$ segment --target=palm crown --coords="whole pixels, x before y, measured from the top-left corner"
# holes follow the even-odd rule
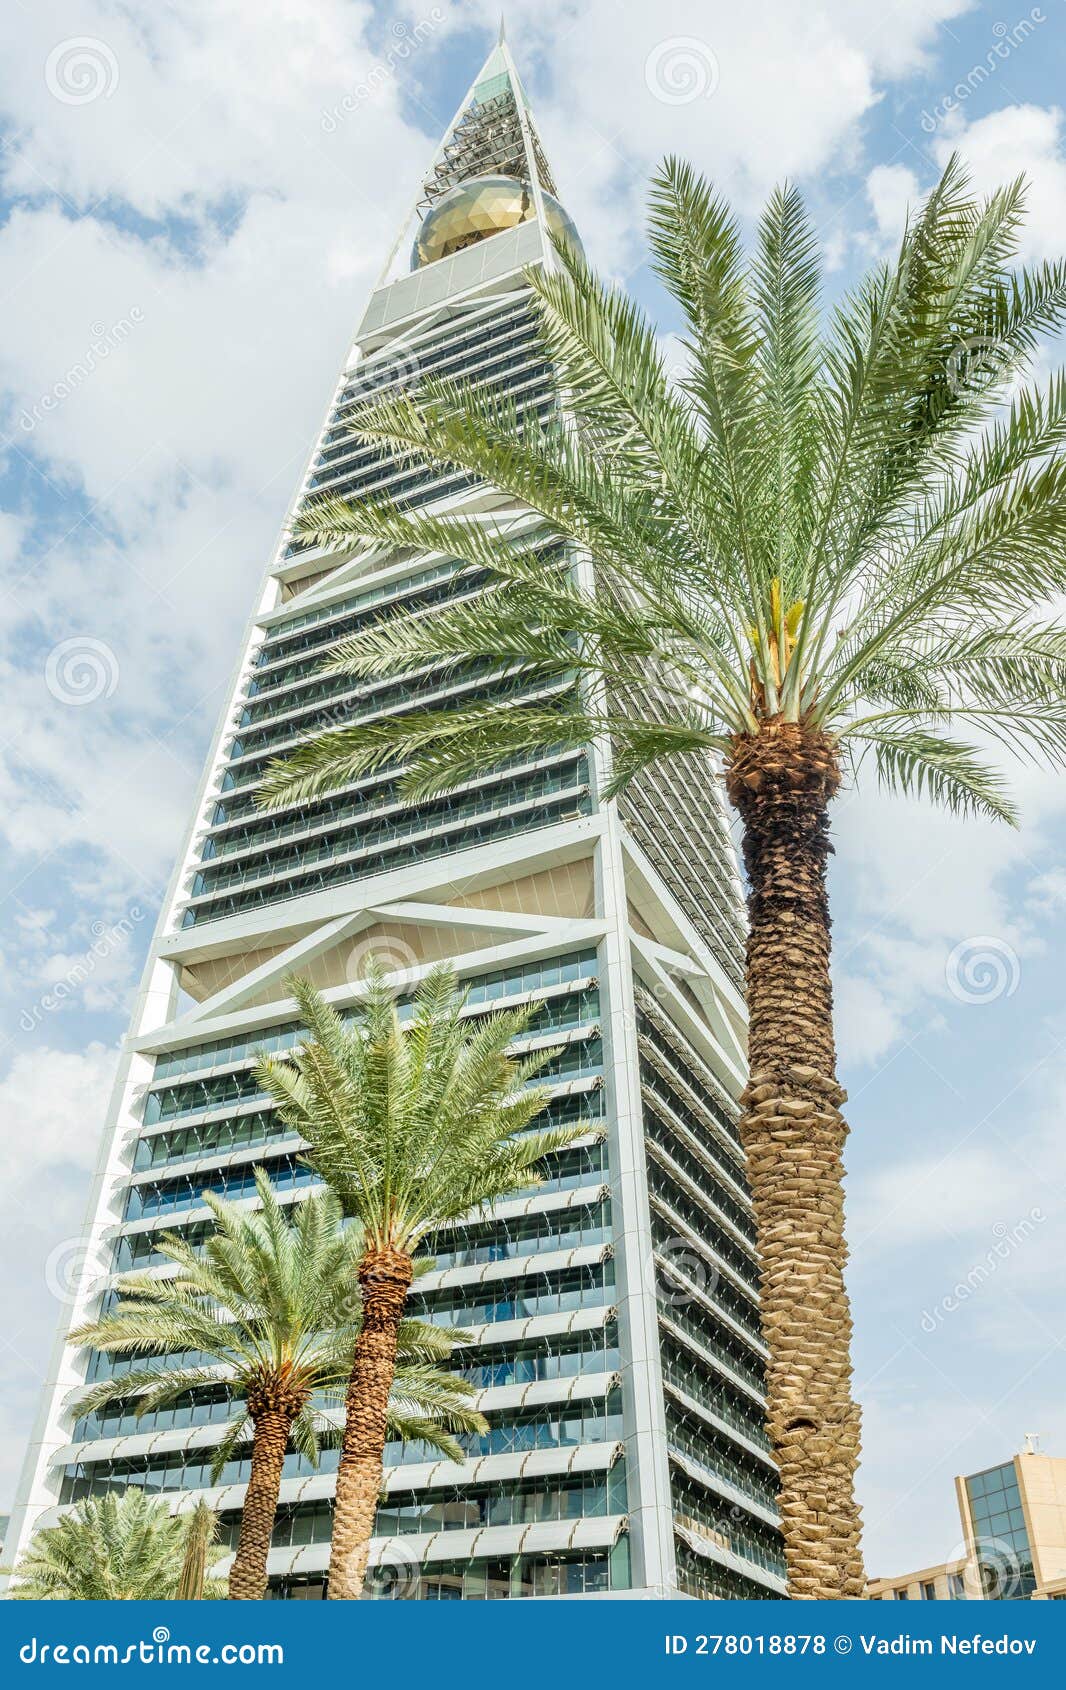
[[[148,1497],[142,1489],[85,1499],[53,1525],[37,1533],[16,1570],[17,1580],[10,1593],[15,1600],[154,1600],[179,1597],[190,1532],[200,1530],[195,1514],[171,1514],[166,1502]],[[209,1577],[203,1584],[203,1596],[210,1598],[224,1594],[222,1583]]]
[[[507,1048],[526,1028],[530,1012],[523,1008],[469,1020],[451,969],[435,968],[419,987],[410,1019],[404,1025],[383,975],[371,967],[358,1017],[346,1024],[307,982],[295,976],[288,981],[310,1036],[289,1062],[263,1056],[256,1070],[261,1087],[272,1095],[282,1118],[309,1141],[308,1159],[363,1225],[365,1253],[396,1251],[411,1255],[444,1224],[538,1180],[537,1162],[581,1134],[582,1128],[525,1130],[547,1101],[547,1090],[531,1083],[551,1051],[512,1059]]]
[[[894,263],[878,265],[820,328],[817,242],[794,189],[773,194],[748,263],[728,208],[685,166],[669,161],[652,186],[650,238],[658,270],[684,316],[687,371],[671,382],[654,331],[629,301],[599,283],[572,249],[561,247],[555,273],[530,272],[544,350],[557,374],[564,412],[539,425],[497,397],[436,380],[363,409],[354,426],[361,438],[472,471],[534,512],[595,567],[595,595],[509,534],[510,519],[441,517],[331,499],[315,502],[297,522],[299,534],[327,547],[359,541],[436,550],[495,577],[478,602],[382,624],[335,650],[330,669],[361,677],[474,658],[586,683],[548,705],[495,703],[341,727],[308,743],[267,772],[261,802],[300,802],[402,756],[409,791],[441,790],[509,754],[609,735],[614,749],[613,788],[658,757],[702,749],[732,755],[768,721],[826,733],[847,760],[872,751],[881,778],[897,787],[1010,819],[1013,808],[981,743],[1066,753],[1066,633],[1033,609],[1066,584],[1066,463],[1052,454],[1066,437],[1066,382],[1060,374],[1042,392],[1020,382],[1040,336],[1059,324],[1066,301],[1066,266],[1011,270],[1024,195],[1018,182],[978,204],[954,160],[907,230]]]
[[[310,1196],[287,1213],[261,1169],[255,1174],[260,1208],[252,1211],[204,1193],[218,1223],[201,1256],[178,1235],[164,1235],[158,1247],[178,1268],[176,1276],[129,1275],[120,1282],[118,1307],[72,1333],[72,1341],[118,1355],[163,1356],[180,1363],[166,1369],[147,1364],[95,1383],[80,1394],[75,1407],[80,1414],[130,1399],[138,1416],[173,1403],[195,1389],[223,1383],[243,1407],[212,1454],[216,1478],[249,1434],[249,1405],[281,1383],[300,1406],[290,1425],[293,1447],[317,1464],[322,1437],[332,1440],[338,1429],[330,1398],[342,1399],[362,1318],[356,1271],[365,1247],[359,1225],[341,1226],[341,1204],[331,1192]],[[396,1437],[422,1439],[458,1461],[462,1455],[453,1433],[483,1429],[484,1419],[468,1403],[473,1389],[459,1376],[441,1368],[462,1333],[410,1318],[400,1327],[398,1363],[389,1409],[389,1428]]]

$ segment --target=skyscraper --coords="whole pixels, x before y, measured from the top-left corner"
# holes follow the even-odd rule
[[[313,729],[483,694],[529,698],[530,678],[473,661],[359,686],[320,670],[330,644],[386,616],[419,616],[486,591],[486,580],[445,557],[359,547],[341,555],[291,542],[287,525],[258,601],[144,975],[111,1107],[93,1198],[89,1273],[68,1318],[67,1331],[113,1297],[116,1273],[160,1266],[159,1232],[205,1235],[204,1189],[247,1199],[259,1163],[292,1203],[314,1186],[300,1149],[254,1086],[253,1053],[290,1049],[300,1036],[280,981],[294,968],[308,974],[342,1011],[357,1008],[361,973],[371,952],[389,968],[401,997],[435,960],[451,958],[469,992],[469,1014],[532,1001],[531,1045],[550,1045],[551,1117],[588,1127],[578,1144],[555,1157],[543,1186],[441,1236],[415,1300],[428,1316],[472,1330],[458,1364],[477,1385],[490,1426],[460,1468],[417,1446],[390,1447],[368,1594],[427,1598],[617,1593],[766,1597],[785,1593],[765,1426],[754,1232],[735,1121],[744,1060],[742,897],[713,769],[696,758],[642,776],[619,801],[603,802],[604,747],[516,760],[427,803],[400,797],[395,766],[302,808],[262,813],[254,796],[265,765]],[[506,44],[492,52],[434,158],[414,212],[410,267],[372,292],[291,511],[323,492],[489,514],[551,570],[572,569],[594,587],[589,561],[565,554],[529,512],[486,486],[352,441],[347,419],[365,396],[436,373],[493,387],[534,418],[561,403],[538,345],[525,268],[554,262],[552,234],[575,240]],[[232,1532],[247,1476],[247,1452],[210,1486],[210,1455],[228,1415],[224,1382],[176,1408],[136,1420],[131,1409],[73,1420],[66,1405],[79,1384],[129,1363],[75,1352],[61,1337],[7,1545],[10,1560],[63,1505],[114,1486],[147,1485],[182,1504],[206,1494]],[[333,1473],[289,1456],[269,1569],[277,1595],[321,1596],[327,1559]]]

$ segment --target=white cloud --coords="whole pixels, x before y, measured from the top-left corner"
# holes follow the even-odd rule
[[[54,1198],[69,1174],[75,1176],[80,1208],[84,1208],[87,1195],[84,1174],[94,1166],[116,1055],[97,1041],[78,1054],[27,1043],[27,1047],[18,1051],[6,1075],[0,1081],[0,1175],[5,1193],[41,1202],[42,1194],[48,1194],[49,1224],[54,1224]]]
[[[1063,113],[1057,106],[1045,107],[1029,104],[1012,104],[970,123],[960,113],[952,114],[933,150],[942,167],[952,152],[958,150],[972,172],[975,185],[986,194],[1023,174],[1028,178],[1027,215],[1021,238],[1021,256],[1028,261],[1061,257],[1066,216],[1066,156],[1063,149]]]
[[[32,495],[86,495],[90,510],[45,533],[20,511],[2,517],[0,555],[11,563],[2,623],[8,651],[0,796],[7,838],[23,860],[82,847],[100,854],[106,888],[127,896],[160,884],[181,841],[210,727],[216,718],[253,594],[369,287],[432,146],[400,112],[401,68],[407,95],[418,94],[417,55],[444,33],[398,60],[395,33],[380,53],[368,43],[371,8],[338,0],[317,6],[229,4],[131,9],[53,5],[27,14],[18,50],[0,68],[16,138],[5,156],[6,190],[25,195],[0,232],[0,288],[6,324],[0,374],[9,456]],[[46,86],[45,62],[57,41],[96,36],[119,65],[114,90],[86,104],[63,103]],[[75,709],[48,690],[47,657],[63,641],[90,641],[114,670],[114,685],[92,705]],[[451,114],[424,113],[435,133]],[[179,220],[139,227],[130,217]]]
[[[1027,179],[1026,214],[1020,238],[1020,256],[1026,262],[1058,258],[1062,251],[1062,232],[1066,218],[1066,140],[1060,108],[1014,103],[970,122],[959,106],[944,118],[931,150],[938,167],[943,168],[953,153],[960,153],[978,192],[988,195],[1021,175]],[[903,164],[876,165],[867,175],[866,188],[876,227],[872,235],[858,238],[858,247],[887,257],[899,242],[908,208],[920,203],[924,190],[913,170]]]
[[[1066,1239],[1066,1157],[1060,1123],[1066,1100],[1066,1067],[1061,1050],[1012,1093],[971,1109],[959,1098],[946,1110],[914,1099],[914,1111],[927,1130],[911,1133],[903,1093],[891,1152],[849,1182],[848,1221],[857,1322],[856,1390],[863,1407],[866,1458],[860,1479],[871,1573],[890,1574],[943,1560],[959,1541],[951,1478],[1007,1458],[1030,1429],[1042,1432],[1049,1452],[1061,1454],[1066,1428],[1061,1389],[1062,1345],[1066,1338],[1058,1288]],[[1004,1086],[1017,1076],[1017,1067],[1004,1062]]]
[[[838,1052],[850,1068],[865,1068],[878,1063],[898,1046],[906,1031],[906,1013],[893,1003],[889,994],[871,977],[845,967],[836,969],[834,981],[835,1023]]]
[[[324,0],[312,7],[283,0],[184,0],[183,4],[115,6],[100,2],[75,6],[62,1],[29,9],[5,62],[4,100],[17,111],[23,130],[6,158],[8,189],[33,197],[50,188],[81,209],[120,199],[150,219],[174,213],[201,220],[208,208],[255,189],[310,199],[337,200],[343,175],[357,201],[367,201],[366,122],[372,116],[376,145],[387,150],[400,171],[408,154],[409,128],[399,117],[400,80],[386,75],[371,106],[329,131],[321,116],[362,85],[380,59],[370,43],[374,12],[363,0]],[[99,97],[83,101],[70,98],[80,89],[98,87]],[[70,43],[65,62],[50,57],[64,41]],[[417,75],[417,54],[411,55],[410,74]]]
[[[1008,761],[999,747],[990,747],[990,756],[1005,769],[1023,821],[1017,830],[997,822],[959,819],[925,801],[905,800],[879,790],[868,769],[832,819],[836,851],[831,870],[832,900],[844,916],[834,933],[834,965],[841,1060],[852,1070],[879,1064],[898,1047],[901,1038],[934,1028],[933,1017],[960,1001],[949,979],[949,961],[957,949],[955,986],[966,984],[973,958],[989,950],[989,939],[1024,985],[1047,944],[1049,901],[1062,891],[1047,861],[1066,810],[1066,782],[1061,773]]]
[[[871,3],[831,0],[814,10],[779,0],[763,0],[756,22],[744,9],[702,6],[697,0],[665,0],[654,7],[594,3],[575,8],[565,0],[508,7],[508,32],[522,66],[551,67],[552,81],[534,75],[535,109],[569,206],[601,266],[625,270],[636,255],[631,231],[641,223],[644,179],[667,152],[687,157],[747,210],[755,209],[775,182],[853,168],[862,159],[858,125],[880,99],[885,84],[924,63],[941,23],[966,11],[971,0],[906,0],[889,14]],[[491,28],[499,17],[495,0],[482,0],[473,8]]]
[[[944,1239],[948,1234],[974,1234],[1026,1213],[1036,1200],[1032,1168],[1024,1169],[999,1146],[978,1143],[945,1144],[942,1149],[920,1157],[909,1156],[872,1174],[865,1182],[861,1196],[853,1196],[851,1204],[851,1233],[854,1251],[865,1254]]]
[[[84,1235],[89,1173],[95,1164],[117,1054],[96,1041],[79,1054],[47,1047],[27,1039],[0,1083],[0,1188],[4,1192],[0,1230],[0,1280],[6,1288],[4,1329],[0,1339],[0,1417],[7,1435],[0,1437],[0,1499],[10,1502],[45,1378],[45,1359],[61,1320],[70,1312],[56,1297],[56,1279],[80,1260],[78,1240]]]
[[[921,197],[916,174],[904,165],[877,165],[867,176],[867,193],[874,215],[880,248],[888,253],[899,244],[909,209]]]

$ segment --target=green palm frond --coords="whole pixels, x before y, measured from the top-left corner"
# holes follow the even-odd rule
[[[296,999],[309,1036],[288,1063],[263,1058],[256,1077],[288,1125],[308,1142],[307,1159],[363,1227],[367,1248],[415,1251],[443,1225],[537,1180],[539,1162],[577,1137],[580,1129],[530,1130],[549,1094],[534,1082],[550,1051],[513,1056],[510,1047],[527,1030],[529,1010],[468,1018],[451,969],[432,969],[416,991],[411,1020],[402,1026],[384,976],[372,966],[358,1016],[344,1023],[306,980],[293,976],[285,983]]]
[[[247,1453],[247,1447],[252,1434],[251,1424],[246,1414],[240,1413],[223,1429],[221,1437],[211,1451],[211,1479],[213,1484],[218,1484],[226,1466]]]
[[[1014,823],[1017,815],[1007,796],[1002,779],[971,747],[918,730],[872,722],[852,729],[849,737],[860,745],[872,747],[883,782],[907,796],[927,795],[956,813],[973,812]]]
[[[205,1532],[203,1515],[171,1513],[165,1502],[148,1497],[140,1488],[83,1500],[54,1525],[38,1531],[16,1569],[11,1598],[20,1600],[156,1600],[183,1596],[183,1575],[189,1576],[190,1535],[197,1536],[200,1562],[195,1583],[208,1600],[225,1594],[211,1567],[213,1533]]]
[[[215,1483],[230,1462],[245,1452],[255,1430],[243,1404],[247,1393],[274,1377],[307,1394],[307,1404],[292,1426],[292,1446],[317,1466],[321,1425],[313,1405],[330,1391],[344,1391],[362,1319],[357,1273],[366,1243],[358,1220],[345,1223],[339,1198],[327,1189],[290,1207],[281,1204],[263,1169],[256,1170],[258,1209],[206,1196],[215,1216],[215,1230],[200,1255],[177,1235],[162,1235],[159,1248],[180,1270],[176,1277],[130,1274],[120,1281],[117,1308],[71,1333],[74,1343],[142,1362],[84,1387],[69,1405],[79,1417],[119,1406],[139,1417],[224,1389],[235,1412],[212,1449],[212,1476]],[[415,1403],[421,1420],[431,1419],[437,1408],[461,1414],[470,1389],[463,1380],[442,1370],[464,1332],[411,1318],[402,1323],[398,1335],[399,1376],[409,1383],[396,1411],[402,1419]],[[343,1023],[317,998],[304,997],[309,1020],[329,1039],[343,1039]],[[385,993],[377,1013],[392,1018],[392,998]],[[441,1424],[451,1433],[459,1423],[449,1418]]]
[[[523,688],[519,701],[501,695],[334,728],[272,764],[258,796],[266,807],[304,802],[376,771],[392,773],[413,798],[435,794],[527,756],[610,741],[613,794],[653,761],[725,752],[780,717],[869,747],[882,782],[956,805],[1011,814],[968,739],[1000,735],[1025,755],[1060,754],[1053,695],[1061,680],[1057,623],[1023,650],[1018,628],[1066,586],[1066,377],[1032,382],[1034,355],[1066,318],[1066,264],[1015,265],[1025,188],[1017,181],[980,200],[956,158],[910,220],[893,260],[879,264],[821,321],[816,243],[799,195],[789,186],[771,195],[748,257],[730,207],[686,165],[670,159],[652,182],[649,231],[654,262],[684,317],[685,375],[670,382],[650,323],[567,247],[552,271],[529,276],[543,350],[557,377],[560,408],[543,416],[480,387],[435,381],[362,407],[352,424],[357,438],[483,478],[525,507],[523,518],[393,509],[326,498],[304,511],[297,531],[320,544],[415,549],[455,560],[471,579],[461,598],[419,616],[387,615],[330,655],[330,671],[360,679],[468,669]],[[906,717],[906,730],[879,720],[886,709]],[[564,567],[546,557],[561,542]]]

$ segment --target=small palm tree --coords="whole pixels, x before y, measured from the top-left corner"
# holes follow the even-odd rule
[[[290,1445],[317,1465],[322,1439],[334,1439],[339,1431],[327,1401],[347,1381],[362,1324],[356,1272],[366,1250],[359,1225],[343,1226],[340,1202],[329,1192],[307,1198],[286,1212],[262,1169],[256,1169],[258,1211],[205,1194],[217,1224],[201,1255],[180,1236],[164,1234],[158,1247],[179,1269],[175,1277],[132,1274],[121,1281],[118,1307],[72,1332],[72,1341],[115,1355],[195,1357],[197,1362],[161,1369],[158,1362],[94,1383],[73,1406],[81,1414],[131,1400],[138,1415],[172,1404],[197,1388],[223,1383],[241,1409],[214,1450],[213,1474],[216,1479],[252,1430],[251,1466],[229,1585],[231,1599],[260,1599],[267,1588],[267,1563],[285,1458]],[[408,1319],[398,1330],[398,1360],[385,1418],[394,1436],[425,1440],[456,1461],[463,1458],[453,1433],[485,1429],[484,1419],[469,1403],[474,1390],[464,1379],[440,1368],[463,1333]]]
[[[861,1425],[851,1394],[850,1313],[844,1280],[841,1089],[836,1078],[826,880],[831,800],[864,758],[887,786],[990,817],[1015,817],[987,747],[1066,756],[1066,629],[1040,608],[1066,585],[1066,381],[1060,373],[1043,391],[1021,381],[1039,339],[1064,318],[1066,267],[1010,268],[1023,206],[1019,182],[977,204],[955,160],[907,229],[895,262],[878,265],[821,325],[817,239],[794,189],[773,194],[748,261],[729,208],[683,164],[668,162],[653,183],[649,233],[659,272],[685,320],[688,372],[671,381],[653,330],[629,301],[601,285],[569,247],[552,272],[530,272],[544,353],[558,374],[561,414],[542,425],[494,395],[437,380],[366,407],[353,424],[358,439],[471,472],[530,510],[591,569],[591,587],[515,546],[507,517],[443,515],[322,499],[296,524],[301,537],[330,548],[364,541],[443,554],[495,578],[493,591],[430,616],[386,621],[336,648],[328,669],[358,679],[474,660],[552,682],[557,703],[499,701],[347,725],[310,740],[270,770],[260,797],[267,806],[303,802],[398,762],[412,798],[448,789],[509,758],[600,741],[610,758],[606,799],[660,760],[687,756],[696,779],[712,780],[717,758],[742,825],[750,914],[747,961],[751,1069],[742,1122],[762,1263],[769,1427],[779,1466],[782,1523],[793,1594],[808,1597],[860,1596],[863,1579],[854,1481]]]
[[[547,1091],[529,1084],[551,1052],[512,1061],[506,1049],[528,1024],[529,1010],[520,1009],[468,1021],[450,968],[433,969],[418,989],[409,1026],[402,1028],[393,997],[379,969],[369,969],[359,1016],[345,1024],[305,979],[288,979],[310,1037],[289,1062],[263,1057],[256,1068],[259,1083],[274,1099],[281,1117],[309,1142],[308,1159],[364,1228],[358,1278],[364,1312],[347,1388],[345,1424],[337,1483],[328,1591],[332,1599],[355,1599],[362,1591],[382,1474],[389,1394],[393,1387],[404,1309],[416,1270],[415,1255],[441,1227],[537,1181],[537,1163],[582,1132],[582,1128],[524,1131],[547,1100]]]
[[[179,1600],[203,1600],[210,1550],[217,1541],[219,1524],[217,1513],[203,1500],[197,1502],[187,1517],[186,1541],[182,1567],[175,1596]]]
[[[201,1530],[193,1514],[172,1514],[164,1501],[150,1497],[140,1488],[83,1500],[54,1525],[38,1531],[18,1567],[10,1594],[15,1600],[153,1600],[179,1597],[191,1539]],[[225,1584],[205,1570],[199,1581],[201,1598],[216,1599],[225,1595]]]

